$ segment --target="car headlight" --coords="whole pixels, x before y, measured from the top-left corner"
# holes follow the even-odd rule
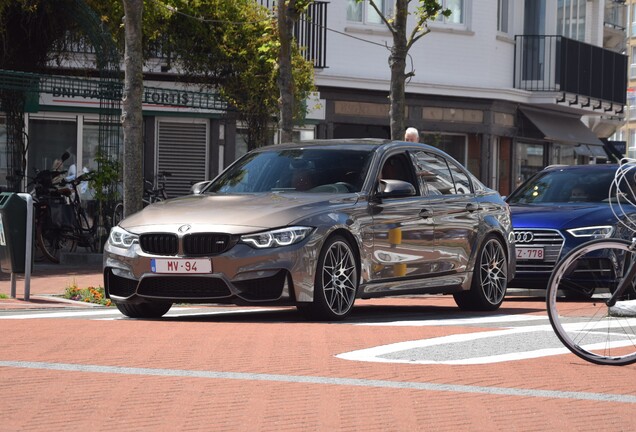
[[[295,227],[291,227],[267,231],[253,234],[243,235],[241,236],[240,241],[252,247],[261,249],[267,248],[287,246],[298,243],[307,237],[314,228],[308,227],[297,226]]]
[[[601,238],[605,238],[609,237],[613,234],[614,228],[611,226],[594,226],[590,227],[585,227],[566,230],[569,234],[575,237],[580,237]]]
[[[116,226],[111,229],[109,237],[109,243],[114,246],[122,248],[130,248],[133,244],[138,242],[139,236],[131,233],[123,229],[118,226]]]

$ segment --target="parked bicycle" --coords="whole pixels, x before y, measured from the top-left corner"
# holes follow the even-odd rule
[[[158,172],[154,182],[144,179],[144,194],[142,199],[144,207],[150,204],[166,200],[168,197],[166,190],[166,177],[172,176],[172,173],[167,171]],[[112,220],[112,226],[116,226],[123,218],[123,202],[116,203],[113,213]]]
[[[555,267],[547,287],[546,298],[547,309],[551,325],[562,343],[574,354],[589,362],[605,365],[628,365],[636,362],[636,183],[636,160],[621,160],[609,193],[608,201],[615,215],[621,223],[621,228],[614,234],[614,238],[599,238],[583,244],[569,252]],[[561,301],[560,295],[567,290],[581,292],[580,301],[572,302]]]
[[[59,263],[61,251],[73,252],[80,248],[84,248],[91,252],[95,252],[99,247],[99,241],[96,224],[87,214],[82,204],[78,188],[80,184],[90,179],[91,173],[85,173],[69,181],[65,181],[62,176],[67,172],[60,170],[41,170],[36,173],[27,186],[34,199],[34,237],[36,246],[43,257],[54,263]]]

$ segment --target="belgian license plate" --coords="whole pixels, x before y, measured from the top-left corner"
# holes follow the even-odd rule
[[[191,274],[212,273],[212,264],[210,259],[151,259],[151,271],[154,273],[184,273]]]
[[[544,260],[544,249],[535,247],[516,247],[516,258],[519,260]]]

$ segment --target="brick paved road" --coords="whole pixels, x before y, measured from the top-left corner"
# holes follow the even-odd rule
[[[164,320],[123,320],[113,309],[56,309],[0,312],[0,431],[88,430],[343,431],[480,430],[636,430],[636,392],[634,381],[635,366],[615,368],[592,365],[562,351],[555,337],[547,331],[543,302],[537,299],[507,299],[496,317],[461,313],[449,297],[422,297],[361,301],[350,321],[336,324],[305,322],[292,309],[252,310],[237,307],[177,308]]]

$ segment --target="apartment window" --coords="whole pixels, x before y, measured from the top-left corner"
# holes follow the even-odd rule
[[[630,30],[631,28],[630,33],[631,37],[636,37],[636,6],[635,4],[631,4],[629,5],[630,11],[630,23],[631,21]]]
[[[634,154],[634,150],[636,147],[636,129],[629,129],[628,151],[629,155],[628,157],[634,157],[633,154]]]
[[[586,13],[586,6],[587,0],[558,0],[557,5],[557,34],[581,41],[585,41]]]
[[[497,19],[497,30],[502,33],[509,33],[510,10],[509,5],[509,0],[498,0]]]
[[[373,7],[369,4],[368,0],[359,3],[355,0],[347,0],[347,20],[349,21],[368,24],[383,24],[383,23],[379,15]],[[386,17],[388,14],[388,6],[389,0],[375,0],[375,4],[382,12]]]
[[[631,48],[631,54],[630,58],[631,62],[630,67],[630,79],[636,79],[636,46],[632,47]]]
[[[444,9],[449,9],[451,12],[450,16],[446,17],[441,14],[437,16],[436,21],[445,23],[446,24],[462,25],[465,24],[465,0],[442,0],[440,2]]]

